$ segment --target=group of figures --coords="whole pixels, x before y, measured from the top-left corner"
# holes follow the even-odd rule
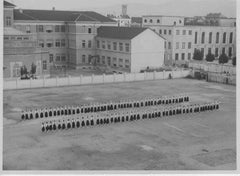
[[[157,106],[156,108],[152,108],[147,110],[139,110],[120,112],[114,114],[100,115],[96,114],[89,116],[88,115],[81,117],[72,117],[67,119],[57,120],[59,121],[53,120],[43,122],[41,128],[42,132],[51,132],[60,130],[64,130],[80,128],[88,127],[93,126],[105,125],[119,123],[129,122],[142,120],[159,118],[171,116],[185,114],[190,114],[203,112],[217,110],[219,109],[219,102],[212,102],[214,103],[197,104],[187,105],[163,106]]]
[[[185,95],[179,95],[175,96],[167,96],[156,98],[145,98],[140,100],[122,101],[116,102],[100,103],[87,105],[73,106],[58,107],[54,108],[49,108],[30,110],[22,111],[21,118],[23,120],[28,120],[42,118],[61,116],[65,116],[79,114],[94,113],[108,111],[121,109],[130,108],[135,108],[151,106],[164,105],[181,103],[190,101],[189,100],[189,96]]]

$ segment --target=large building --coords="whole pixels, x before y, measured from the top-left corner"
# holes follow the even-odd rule
[[[218,25],[219,26],[193,25],[184,25],[185,17],[175,16],[154,16],[150,15],[148,16],[143,16],[143,27],[147,27],[153,30],[166,39],[165,47],[166,49],[165,58],[165,62],[171,64],[171,63],[180,62],[180,63],[189,61],[193,56],[195,49],[200,49],[205,57],[210,51],[217,59],[221,53],[226,53],[227,56],[231,57],[236,56],[236,19],[220,19]]]
[[[164,41],[166,40],[151,30],[146,28],[132,27],[105,27],[107,26],[98,28],[98,33],[96,39],[97,45],[96,54],[97,56],[96,61],[96,65],[105,67],[105,69],[117,72],[139,72],[148,68],[158,68],[164,66]]]
[[[11,35],[16,35],[12,32],[21,33],[20,36],[29,35],[29,40],[36,43],[33,45],[36,50],[41,59],[35,62],[36,65],[40,65],[48,70],[53,66],[60,67],[64,66],[66,67],[77,68],[83,66],[82,55],[86,55],[89,59],[95,56],[95,37],[97,34],[97,28],[101,26],[117,26],[117,22],[113,20],[95,12],[89,11],[58,11],[54,9],[50,10],[35,10],[15,9],[16,6],[4,0],[4,31],[8,31],[7,28],[12,28]],[[10,42],[14,43],[13,37],[9,36],[11,33],[5,33],[6,36],[4,42],[4,69],[5,67],[4,77],[14,77],[11,65],[13,65],[10,56]],[[34,61],[30,59],[26,59],[24,64],[21,57],[15,53],[14,59],[16,63],[22,63],[18,65],[29,65]],[[27,42],[23,36],[22,38],[23,42],[18,41],[19,45]],[[44,53],[48,53],[48,57],[42,56],[45,54],[39,54],[39,52]],[[84,65],[90,65],[90,62],[85,62]],[[16,40],[20,40],[20,38],[15,37]]]

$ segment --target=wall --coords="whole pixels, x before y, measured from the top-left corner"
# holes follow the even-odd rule
[[[236,85],[236,75],[224,75],[216,73],[208,73],[207,77],[207,81],[212,82],[222,83],[225,84]]]
[[[33,88],[53,87],[68,86],[78,85],[97,84],[101,84],[119,82],[129,82],[136,81],[153,80],[168,79],[170,73],[172,76],[172,78],[182,78],[188,76],[190,72],[189,70],[184,70],[186,71],[181,70],[181,71],[156,72],[134,73],[115,74],[111,75],[107,75],[103,74],[104,75],[81,76],[77,77],[53,78],[46,79],[28,80],[22,80],[8,81],[4,80],[3,89],[6,90],[22,89]]]
[[[164,62],[164,39],[151,30],[149,28],[131,40],[131,72],[140,72],[140,70],[144,70],[148,67],[158,68],[163,66]]]

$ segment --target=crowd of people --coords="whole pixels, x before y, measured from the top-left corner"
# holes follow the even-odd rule
[[[120,109],[131,108],[135,108],[151,106],[174,104],[186,102],[189,102],[189,96],[187,95],[176,95],[174,96],[168,96],[156,98],[146,98],[139,100],[126,100],[117,102],[113,102],[101,103],[85,105],[75,106],[64,106],[53,108],[49,108],[30,110],[22,111],[21,118],[23,120],[28,120],[42,118],[61,116],[65,116],[78,114],[93,113]]]
[[[211,103],[197,104],[193,104],[189,105],[183,104],[167,106],[157,106],[156,110],[155,108],[150,108],[147,110],[144,109],[136,111],[131,111],[127,110],[125,111],[112,114],[101,115],[97,114],[89,116],[86,114],[81,117],[64,119],[56,121],[57,120],[52,120],[44,122],[42,124],[41,128],[42,132],[47,132],[59,130],[63,130],[79,128],[91,126],[105,125],[110,124],[116,123],[120,123],[136,121],[146,119],[158,118],[176,115],[186,114],[193,113],[198,113],[208,111],[218,110],[219,108],[219,102],[216,101]]]

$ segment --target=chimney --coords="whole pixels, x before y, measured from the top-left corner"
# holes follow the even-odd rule
[[[123,17],[127,16],[127,6],[128,5],[124,4],[122,6],[122,15]]]
[[[23,11],[20,7],[19,9],[19,12],[22,13],[23,13]]]
[[[55,7],[52,7],[52,10],[55,11]]]

